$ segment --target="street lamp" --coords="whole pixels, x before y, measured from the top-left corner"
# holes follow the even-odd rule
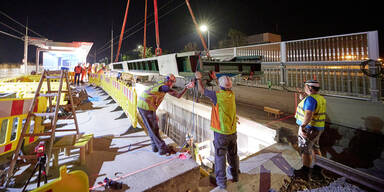
[[[200,31],[203,32],[207,32],[208,50],[210,50],[210,40],[208,27],[205,25],[201,25],[200,27]]]

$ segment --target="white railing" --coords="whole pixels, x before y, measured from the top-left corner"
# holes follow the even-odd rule
[[[305,62],[328,61],[358,61],[370,59],[377,60],[379,55],[378,44],[378,31],[370,31],[366,32],[314,38],[275,43],[271,43],[245,46],[211,50],[210,53],[211,57],[220,59],[238,56],[262,56],[262,62]]]

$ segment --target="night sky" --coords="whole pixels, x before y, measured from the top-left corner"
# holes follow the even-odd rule
[[[218,41],[224,39],[229,29],[233,28],[243,32],[248,35],[267,32],[280,34],[283,41],[360,32],[379,30],[380,57],[384,57],[384,26],[382,8],[378,1],[367,0],[358,2],[352,1],[287,1],[261,0],[257,1],[237,0],[189,0],[198,22],[207,23],[210,29],[211,47],[217,47]],[[28,16],[29,27],[50,40],[66,42],[79,41],[94,42],[91,53],[97,52],[98,59],[110,56],[110,49],[101,50],[102,46],[110,40],[111,26],[113,26],[115,36],[120,35],[127,0],[109,0],[87,1],[83,0],[49,1],[42,0],[38,1],[22,1],[0,0],[0,10],[21,23],[25,25]],[[158,0],[159,15],[160,39],[161,48],[170,52],[180,52],[188,42],[195,42],[202,47],[184,0]],[[132,35],[123,41],[122,52],[127,52],[142,44],[143,36],[142,22],[144,17],[144,0],[131,0],[129,10],[126,29],[133,28],[127,33]],[[23,56],[23,42],[0,33],[0,63],[21,63]],[[147,45],[155,48],[155,25],[153,23],[147,27]],[[7,18],[0,14],[0,21],[24,33],[24,29]],[[29,46],[29,62],[35,62],[35,47]],[[0,30],[18,36],[22,36],[9,29],[0,23]],[[153,15],[153,0],[148,0],[148,15]],[[147,22],[154,21],[151,16]],[[89,61],[93,63],[93,58],[89,57]],[[118,49],[115,45],[115,54]]]

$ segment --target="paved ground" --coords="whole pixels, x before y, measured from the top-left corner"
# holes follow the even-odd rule
[[[176,154],[169,156],[161,156],[157,153],[152,152],[150,142],[150,138],[139,128],[135,129],[131,127],[131,124],[128,118],[119,118],[123,112],[119,111],[111,112],[119,106],[111,100],[104,100],[109,97],[102,90],[91,87],[86,87],[87,91],[91,98],[94,109],[85,111],[78,111],[77,116],[79,120],[79,124],[80,132],[86,134],[93,133],[95,138],[94,143],[94,151],[90,154],[86,156],[86,166],[79,166],[79,150],[71,150],[71,155],[67,157],[62,151],[59,156],[59,166],[63,165],[67,165],[69,171],[78,169],[83,170],[88,174],[90,187],[95,187],[93,191],[104,191],[104,187],[100,187],[99,183],[103,181],[105,177],[112,178],[122,177],[118,180],[123,183],[123,191],[144,191],[167,181],[174,177],[181,175],[199,166],[191,159],[183,160],[178,158]],[[32,167],[28,166],[23,166],[16,174],[19,188],[26,179],[26,175],[30,175]],[[66,129],[74,128],[73,120],[58,121],[65,126],[61,128]],[[50,178],[54,178],[58,176],[58,168],[51,168]],[[35,176],[28,188],[33,189],[36,185]],[[164,137],[167,144],[172,143],[172,140]],[[58,140],[65,133],[61,132],[56,139]],[[196,181],[195,185],[197,185],[198,177],[196,177]]]

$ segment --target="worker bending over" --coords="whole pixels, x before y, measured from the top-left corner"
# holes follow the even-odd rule
[[[326,100],[319,93],[320,86],[318,81],[314,80],[309,80],[304,83],[304,90],[305,94],[303,93],[300,94],[300,99],[302,100],[297,107],[295,118],[296,118],[296,122],[299,126],[298,135],[298,143],[299,151],[302,156],[303,167],[299,170],[295,170],[295,176],[304,177],[307,179],[311,179],[312,172],[316,175],[321,177],[320,171],[320,167],[316,166],[313,171],[310,167],[312,163],[314,157],[313,153],[321,156],[319,141],[320,137],[324,130],[325,124],[326,114]]]
[[[232,82],[229,76],[224,76],[220,77],[218,82],[221,90],[219,91],[211,91],[204,88],[201,80],[202,76],[200,72],[196,72],[195,76],[198,82],[198,88],[199,92],[209,98],[212,102],[211,123],[211,128],[214,132],[214,140],[213,142],[215,150],[215,168],[216,182],[220,189],[226,189],[226,183],[227,179],[226,174],[226,159],[228,160],[229,168],[229,172],[232,176],[233,182],[237,182],[239,178],[238,174],[239,172],[239,158],[237,152],[237,137],[236,126],[237,119],[236,112],[235,95],[231,89],[232,87]]]
[[[160,136],[159,132],[159,128],[157,120],[156,111],[158,107],[161,103],[166,93],[178,98],[182,97],[186,90],[194,87],[194,83],[192,82],[186,85],[182,91],[178,92],[172,89],[173,85],[176,83],[176,79],[174,75],[170,73],[165,79],[165,81],[161,81],[150,87],[145,90],[138,98],[138,110],[148,131],[148,133],[151,139],[152,148],[153,152],[159,152],[160,155],[163,155],[169,152],[167,146]]]

